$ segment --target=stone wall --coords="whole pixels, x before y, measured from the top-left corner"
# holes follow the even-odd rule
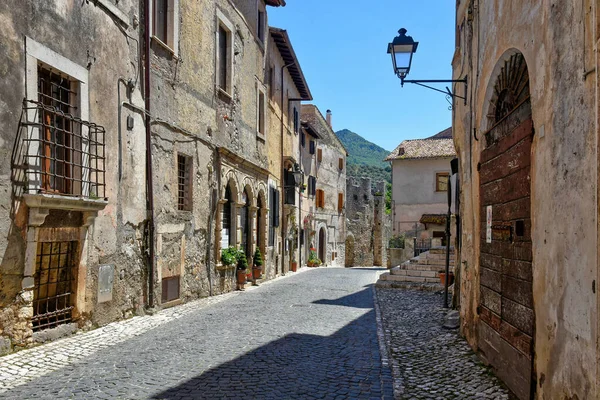
[[[383,196],[385,192],[385,182],[378,182],[373,190],[370,178],[357,178],[349,177],[347,181],[347,198],[346,207],[347,227],[352,245],[351,250],[353,254],[347,255],[346,267],[359,266],[387,266],[387,260],[388,254],[387,250],[389,239],[391,235],[391,216],[385,214],[385,204]]]
[[[508,60],[515,54],[523,54],[528,71],[533,130],[530,173],[524,173],[522,180],[530,182],[531,237],[532,283],[529,290],[533,305],[534,325],[531,348],[533,361],[531,378],[534,398],[542,399],[559,398],[598,398],[598,279],[598,105],[599,81],[598,24],[600,12],[597,1],[576,1],[538,2],[534,4],[461,0],[457,4],[457,49],[452,62],[454,79],[468,77],[467,105],[456,99],[454,103],[453,131],[460,162],[460,212],[462,228],[460,255],[461,330],[475,350],[484,347],[480,327],[482,296],[481,285],[489,284],[481,260],[486,244],[486,221],[482,219],[482,206],[491,193],[480,188],[485,179],[480,173],[484,150],[490,139],[485,135],[494,125],[496,85]],[[496,227],[491,241],[502,239],[503,230]],[[501,317],[512,303],[508,301],[500,304]],[[508,375],[503,378],[510,383],[517,375]],[[464,91],[464,85],[455,85],[455,91]],[[502,220],[502,215],[494,212],[492,218]],[[521,164],[505,165],[505,171]]]

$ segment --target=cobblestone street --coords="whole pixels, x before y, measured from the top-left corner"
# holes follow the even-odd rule
[[[464,339],[459,336],[456,330],[448,330],[442,327],[446,311],[441,307],[443,298],[440,294],[423,291],[377,288],[377,297],[381,312],[387,344],[391,354],[391,364],[395,379],[396,395],[403,399],[509,399],[509,392],[487,367],[483,366]]]
[[[151,317],[135,318],[0,359],[1,398],[31,398],[46,399],[69,398],[126,398],[189,399],[247,398],[251,399],[316,398],[393,398],[390,369],[382,365],[373,305],[374,297],[372,286],[379,272],[375,269],[349,270],[338,268],[321,268],[302,272],[269,283],[243,293],[234,293],[169,309]]]
[[[206,399],[246,398],[253,399],[356,399],[390,399],[394,397],[393,369],[396,375],[396,396],[400,398],[508,399],[507,392],[479,362],[456,332],[441,329],[444,313],[439,295],[393,289],[377,289],[379,307],[374,306],[373,285],[382,269],[364,269],[320,268],[308,270],[267,283],[251,290],[205,299],[162,311],[153,316],[137,317],[65,339],[0,358],[0,398],[13,399],[103,398]],[[388,363],[386,351],[382,352],[383,335],[376,330],[379,308],[394,358]]]

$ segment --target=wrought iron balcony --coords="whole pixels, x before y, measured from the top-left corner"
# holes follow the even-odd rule
[[[23,194],[47,194],[80,198],[93,200],[98,199],[105,200],[105,130],[102,126],[80,119],[53,106],[30,100],[25,100],[23,106],[18,132],[12,155],[13,181],[16,185],[21,185]]]

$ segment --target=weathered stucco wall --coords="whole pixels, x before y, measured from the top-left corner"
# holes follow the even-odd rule
[[[536,397],[547,399],[597,398],[598,295],[596,286],[598,278],[597,175],[597,145],[598,131],[596,118],[598,70],[594,53],[597,40],[597,2],[579,1],[538,2],[534,4],[510,2],[462,1],[457,4],[457,49],[453,62],[454,78],[469,77],[468,106],[455,100],[453,126],[456,147],[460,156],[462,237],[460,253],[462,331],[473,347],[477,347],[477,331],[479,295],[479,256],[481,229],[486,221],[480,221],[478,164],[484,144],[482,134],[490,128],[487,115],[494,84],[506,57],[518,51],[524,55],[529,71],[534,130],[531,158],[531,200],[533,263],[533,298],[535,315],[534,358]],[[464,90],[462,85],[456,85],[457,92]]]

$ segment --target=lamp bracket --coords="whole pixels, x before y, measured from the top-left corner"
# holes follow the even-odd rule
[[[466,95],[468,86],[467,77],[462,79],[444,80],[408,80],[400,77],[402,87],[406,83],[410,83],[418,85],[444,94],[453,98],[459,98],[464,100],[465,106],[467,103]],[[465,86],[465,95],[461,96],[451,92],[451,91],[447,86],[445,91],[425,84],[427,83],[463,83]]]

